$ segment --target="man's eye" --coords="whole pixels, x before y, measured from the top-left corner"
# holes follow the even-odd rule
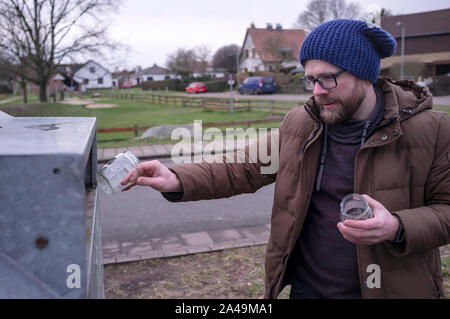
[[[320,78],[326,81],[333,80],[333,76],[329,75],[324,75],[326,76],[323,76]]]

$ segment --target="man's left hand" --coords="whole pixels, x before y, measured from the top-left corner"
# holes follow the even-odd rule
[[[371,245],[389,240],[394,240],[399,226],[399,222],[397,218],[390,213],[382,204],[367,195],[363,195],[372,209],[373,213],[373,218],[362,220],[346,220],[337,224],[338,229],[347,240],[356,244],[367,245]]]

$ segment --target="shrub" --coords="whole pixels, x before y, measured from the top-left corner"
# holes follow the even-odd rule
[[[207,89],[207,92],[222,92],[226,90],[228,86],[228,85],[227,81],[221,80],[215,80],[217,81],[213,81],[203,82],[205,85]]]
[[[180,80],[176,79],[167,79],[169,80],[157,81],[150,81],[142,82],[140,86],[143,90],[150,90],[150,88],[153,90],[165,90],[167,86],[168,90],[177,90]]]

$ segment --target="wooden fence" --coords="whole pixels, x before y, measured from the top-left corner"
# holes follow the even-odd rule
[[[268,119],[254,120],[233,121],[227,122],[202,123],[202,127],[216,127],[237,126],[246,126],[248,129],[251,125],[255,124],[274,123],[281,122],[284,116],[276,116]],[[129,132],[133,132],[135,137],[138,137],[140,131],[144,131],[150,128],[156,126],[141,126],[135,125],[130,127],[112,128],[102,128],[98,129],[98,133],[112,133]],[[111,142],[127,140],[128,139],[111,139],[107,140],[99,140],[99,142]]]
[[[281,100],[262,99],[228,98],[204,97],[192,97],[181,95],[158,94],[148,93],[142,94],[107,92],[102,92],[101,97],[105,98],[129,100],[144,102],[149,102],[153,104],[166,105],[179,105],[183,107],[200,107],[206,109],[223,111],[227,112],[231,112],[231,103],[233,103],[233,110],[236,111],[244,110],[249,111],[253,109],[256,109],[268,111],[272,114],[278,111],[286,112],[297,106],[301,105],[303,101]]]

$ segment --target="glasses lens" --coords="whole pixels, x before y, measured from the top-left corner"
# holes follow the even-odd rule
[[[319,81],[322,87],[322,88],[327,89],[331,89],[336,87],[337,85],[336,80],[334,76],[330,75],[331,76],[326,76],[320,77]]]
[[[302,79],[303,86],[304,86],[306,90],[313,90],[314,86],[314,82],[311,80],[307,78],[302,78],[301,81]]]

